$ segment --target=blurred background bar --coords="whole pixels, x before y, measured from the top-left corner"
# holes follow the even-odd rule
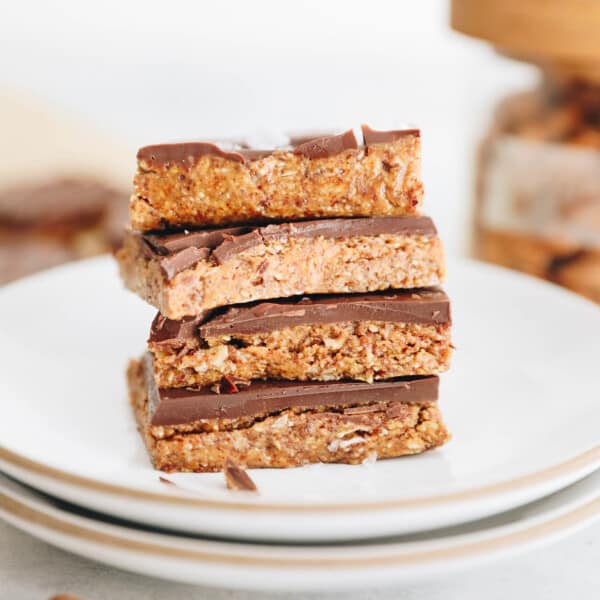
[[[547,279],[600,302],[600,3],[593,0],[502,0],[452,0],[451,23],[456,30],[491,43],[499,53],[536,66],[539,72],[539,82],[521,93],[504,95],[497,105],[478,153],[473,253],[476,257]]]
[[[44,103],[6,88],[0,90],[0,146],[2,153],[0,164],[0,284],[61,263],[114,250],[120,243],[127,216],[129,152],[89,125],[49,107]]]
[[[546,277],[594,297],[596,292],[571,281],[588,281],[585,287],[600,285],[600,273],[576,277],[573,268],[599,270],[592,245],[597,244],[598,181],[588,174],[578,201],[564,204],[572,222],[585,223],[585,235],[574,236],[539,228],[545,210],[560,205],[582,181],[581,176],[561,176],[567,165],[577,173],[595,168],[598,146],[598,88],[580,73],[595,69],[598,47],[598,4],[593,1],[506,2],[424,0],[420,2],[318,0],[205,3],[183,0],[176,3],[107,1],[93,4],[65,0],[50,4],[26,1],[7,6],[0,21],[1,124],[11,123],[10,135],[0,142],[4,163],[17,166],[0,170],[0,280],[4,281],[63,260],[111,249],[116,243],[107,224],[125,210],[139,145],[172,140],[227,137],[284,131],[345,129],[363,121],[379,129],[410,123],[423,130],[423,166],[429,212],[434,215],[450,254],[475,252],[477,256]],[[514,225],[513,206],[526,213],[529,225]],[[586,20],[568,21],[569,5],[585,12]],[[563,149],[571,156],[586,152],[587,166],[559,155]],[[48,205],[57,208],[52,227],[48,226]],[[83,211],[77,216],[72,199],[80,195]],[[564,65],[578,65],[576,82]],[[41,238],[53,251],[35,250]],[[557,25],[565,22],[564,35],[559,36]],[[62,192],[57,182],[71,182]],[[67,222],[54,232],[55,222]],[[477,182],[477,211],[473,201]],[[545,38],[540,23],[548,24]],[[571,274],[562,267],[570,261]]]

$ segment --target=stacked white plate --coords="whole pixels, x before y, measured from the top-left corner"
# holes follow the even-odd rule
[[[222,474],[170,474],[166,484],[151,467],[129,410],[124,373],[128,358],[140,354],[153,311],[122,289],[112,260],[104,257],[56,269],[4,288],[0,293],[0,415],[0,470],[11,478],[0,478],[0,517],[54,545],[122,568],[181,581],[254,589],[339,589],[391,584],[468,566],[556,539],[600,516],[600,440],[600,309],[559,288],[501,269],[463,260],[451,262],[448,292],[453,301],[455,354],[452,369],[442,380],[440,404],[454,439],[446,447],[426,454],[358,466],[316,465],[296,469],[251,471],[259,494],[227,491]]]

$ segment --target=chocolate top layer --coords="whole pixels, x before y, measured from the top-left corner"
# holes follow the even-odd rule
[[[140,148],[137,154],[138,161],[143,162],[150,167],[174,163],[192,166],[201,156],[210,155],[241,163],[248,161],[257,160],[276,152],[291,152],[313,159],[327,158],[348,150],[357,150],[361,148],[352,128],[340,134],[334,135],[324,135],[315,137],[305,136],[290,137],[286,146],[268,149],[258,149],[252,148],[242,141],[231,144],[233,149],[229,150],[223,148],[213,142],[191,142],[151,145]],[[391,131],[376,131],[363,124],[362,129],[364,145],[393,142],[406,135],[419,135],[419,129],[411,129]]]
[[[152,377],[151,359],[146,360],[146,379],[149,407],[150,425],[157,426],[181,425],[204,419],[224,418],[231,419],[247,416],[255,416],[278,412],[289,408],[342,407],[357,405],[396,402],[418,404],[430,404],[437,401],[439,380],[437,376],[413,377],[400,378],[372,383],[353,381],[323,382],[263,381],[252,382],[250,386],[236,393],[216,394],[208,388],[157,388]]]
[[[198,333],[198,327],[200,323],[206,319],[206,315],[186,317],[180,320],[172,320],[165,317],[158,312],[152,323],[148,342],[153,344],[169,346],[179,346],[187,340],[195,338]]]
[[[423,216],[404,216],[400,217],[380,217],[327,219],[286,223],[274,225],[202,230],[162,235],[156,234],[140,234],[152,258],[157,258],[166,277],[170,279],[180,272],[191,267],[201,260],[210,258],[220,265],[246,250],[263,243],[290,238],[344,238],[360,236],[371,236],[387,234],[397,234],[435,236],[437,231],[431,219]]]
[[[137,160],[145,162],[151,165],[171,163],[188,163],[192,164],[198,159],[206,155],[211,155],[238,162],[245,162],[244,156],[240,152],[234,151],[224,151],[217,144],[209,142],[188,142],[184,143],[161,144],[146,146],[139,149],[137,155]]]
[[[190,247],[214,249],[221,244],[227,239],[233,236],[239,236],[252,230],[252,227],[242,227],[223,228],[217,229],[198,230],[167,234],[147,234],[143,237],[146,241],[158,254],[165,255],[173,254]]]
[[[371,145],[383,143],[391,143],[409,135],[420,136],[420,131],[417,129],[408,129],[396,130],[380,131],[371,129],[368,125],[362,124],[361,128],[365,145]]]
[[[294,149],[294,153],[305,156],[310,159],[325,158],[329,157],[350,149],[358,149],[359,145],[354,134],[353,130],[348,130],[342,134],[334,136],[327,136],[303,142]]]
[[[448,297],[442,290],[424,290],[419,292],[387,292],[358,295],[341,295],[306,297],[299,300],[282,300],[228,308],[225,312],[201,324],[198,331],[199,335],[204,338],[226,335],[261,333],[306,324],[320,324],[355,321],[395,322],[433,324],[450,322],[450,306]]]
[[[158,314],[152,323],[149,343],[179,346],[191,339],[216,337],[226,335],[243,335],[269,332],[289,327],[353,321],[420,323],[430,325],[450,323],[451,319],[449,299],[442,290],[428,290],[375,292],[370,294],[310,296],[247,304],[228,308],[223,311],[214,311],[212,315],[188,318],[177,321],[170,320]]]

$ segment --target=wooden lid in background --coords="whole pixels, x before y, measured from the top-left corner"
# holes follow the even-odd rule
[[[451,25],[454,29],[467,35],[489,41],[506,54],[536,63],[564,65],[567,70],[574,69],[580,73],[589,71],[597,72],[600,64],[600,0],[451,0]]]

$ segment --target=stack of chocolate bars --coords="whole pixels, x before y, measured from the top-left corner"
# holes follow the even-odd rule
[[[132,406],[155,468],[167,471],[220,471],[227,460],[248,467],[289,467],[315,462],[355,463],[418,453],[443,444],[450,438],[437,407],[438,374],[448,368],[451,351],[449,299],[437,286],[445,277],[444,250],[431,219],[420,214],[423,192],[420,176],[420,136],[418,130],[376,131],[366,126],[337,135],[288,139],[285,146],[256,150],[245,144],[182,143],[144,147],[138,153],[138,169],[130,206],[131,228],[117,257],[126,286],[160,310],[152,323],[146,355],[129,365],[128,380]]]

